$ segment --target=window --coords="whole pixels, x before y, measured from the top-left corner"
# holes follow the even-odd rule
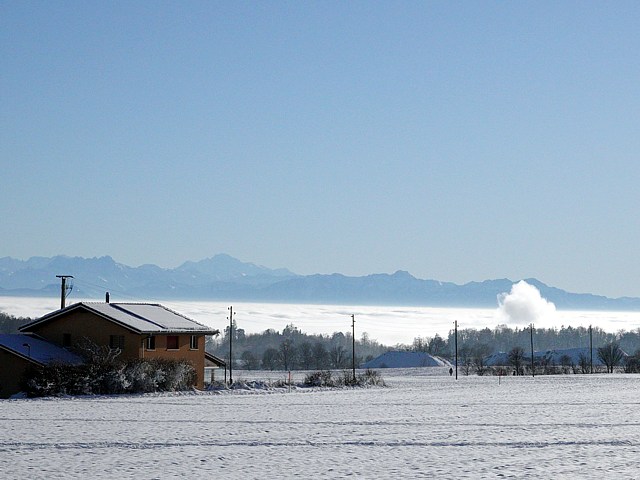
[[[198,336],[196,335],[191,335],[190,340],[190,349],[193,350],[197,350],[198,348]]]
[[[154,336],[150,336],[146,338],[146,349],[149,350],[155,350],[156,346],[155,345],[155,338]]]
[[[175,350],[179,349],[179,336],[167,336],[167,349],[170,350]]]
[[[109,344],[110,348],[123,350],[124,348],[124,335],[110,335],[110,339]]]
[[[62,346],[65,347],[71,347],[71,334],[69,333],[63,333],[62,340]]]

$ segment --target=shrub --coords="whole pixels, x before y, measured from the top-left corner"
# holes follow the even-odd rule
[[[361,386],[386,386],[386,385],[380,373],[376,371],[371,369],[367,369],[364,373],[358,375],[358,379],[357,383]]]
[[[386,386],[384,381],[380,373],[374,370],[368,369],[363,373],[357,374],[354,381],[352,370],[344,370],[336,377],[333,376],[331,371],[318,371],[307,374],[303,383],[304,386],[319,387],[361,386]]]
[[[332,375],[330,371],[316,371],[306,375],[303,383],[305,386],[314,387],[319,387],[336,386],[332,378]]]
[[[195,385],[196,376],[194,367],[187,361],[179,360],[151,359],[153,360],[133,360],[126,362],[92,363],[88,362],[82,365],[52,364],[40,368],[34,367],[27,370],[21,382],[21,389],[30,397],[69,395],[116,394],[125,393],[146,393],[160,391],[173,391],[186,390]]]
[[[625,361],[624,369],[625,373],[640,373],[640,350],[637,350],[633,356],[629,356]]]

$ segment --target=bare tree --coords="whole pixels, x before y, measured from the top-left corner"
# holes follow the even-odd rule
[[[327,350],[323,344],[318,340],[313,346],[313,361],[315,369],[320,370],[327,368],[329,360],[328,359],[329,355]]]
[[[509,352],[507,357],[509,362],[514,368],[517,375],[523,375],[523,368],[525,357],[525,353],[523,347],[513,347]]]
[[[475,372],[478,376],[483,376],[487,372],[487,368],[485,364],[485,359],[491,352],[491,347],[488,345],[483,343],[476,345],[473,349],[473,364]]]
[[[285,372],[293,368],[295,363],[295,359],[296,351],[295,347],[290,339],[285,339],[280,345],[279,351],[280,355],[280,359]]]
[[[467,345],[463,345],[459,350],[459,362],[463,375],[467,376],[470,374],[473,363],[472,356],[472,352],[471,348]]]
[[[640,373],[640,349],[638,349],[633,356],[626,357],[625,365],[625,373]]]
[[[582,374],[586,374],[590,373],[590,358],[585,355],[585,354],[581,352],[578,359],[578,364],[580,368]]]
[[[329,352],[329,357],[332,367],[337,369],[343,367],[345,362],[346,350],[342,346],[338,345],[334,345]]]
[[[568,355],[564,354],[559,359],[562,370],[564,374],[568,374],[570,370],[575,370],[572,358]]]
[[[262,369],[274,370],[277,368],[279,360],[279,351],[271,347],[266,349],[263,353],[262,358]]]
[[[245,350],[241,355],[240,360],[241,358],[241,365],[243,369],[248,370],[253,370],[259,368],[259,362],[257,357],[249,350]]]
[[[313,348],[310,342],[306,341],[300,344],[298,348],[298,353],[299,361],[301,366],[304,370],[308,370],[312,368],[314,357],[313,352]]]
[[[598,357],[605,365],[607,369],[607,373],[613,373],[615,366],[619,365],[624,357],[624,353],[616,342],[611,342],[597,349],[597,353]]]
[[[555,364],[552,357],[550,356],[542,355],[544,356],[539,357],[539,364],[542,366],[543,370],[543,374],[547,375],[555,373]]]

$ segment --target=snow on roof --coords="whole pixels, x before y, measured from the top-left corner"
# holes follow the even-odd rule
[[[12,352],[18,355],[44,365],[54,362],[59,362],[71,364],[79,364],[83,362],[82,358],[65,349],[47,341],[38,338],[33,336],[21,334],[0,334],[0,347]]]
[[[64,312],[79,308],[85,308],[139,333],[196,333],[212,335],[218,333],[218,331],[190,319],[159,304],[131,303],[112,303],[85,302],[72,305],[65,309],[53,312],[20,329],[26,331],[36,324],[50,320]]]
[[[423,367],[434,367],[449,366],[449,363],[437,357],[432,356],[425,352],[393,351],[389,351],[372,360],[361,365],[361,368],[400,368]]]

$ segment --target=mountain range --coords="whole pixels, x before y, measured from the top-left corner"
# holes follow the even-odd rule
[[[298,275],[284,268],[273,269],[251,263],[245,263],[224,253],[198,261],[188,261],[172,270],[149,264],[136,267],[131,267],[117,262],[109,256],[89,258],[61,256],[47,257],[33,257],[25,261],[6,257],[0,258],[0,296],[56,296],[60,294],[60,282],[55,275],[72,275],[74,297],[102,299],[108,290],[114,298],[206,300],[328,304],[403,305],[445,307],[497,307],[497,295],[509,291],[515,281],[506,278],[461,284],[419,279],[404,271],[398,271],[392,274],[378,274],[356,277],[334,274]],[[547,285],[536,279],[529,278],[526,282],[537,287],[543,297],[552,302],[560,309],[609,310],[640,310],[640,298],[625,297],[614,299],[592,294],[572,293]]]

